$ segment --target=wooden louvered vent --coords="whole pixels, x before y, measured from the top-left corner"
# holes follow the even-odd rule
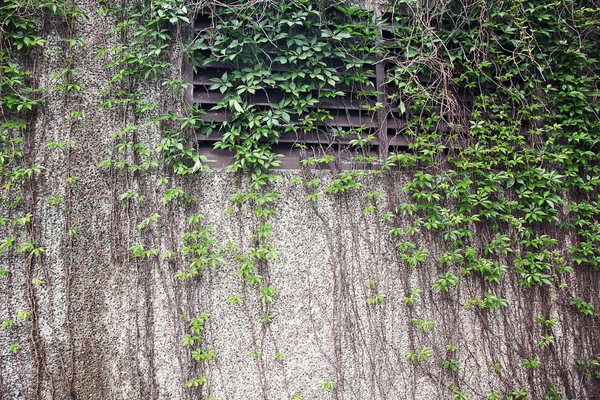
[[[386,58],[375,50],[368,54],[352,54],[342,59],[338,51],[323,58],[316,68],[309,56],[303,59],[301,54],[292,62],[282,62],[280,57],[285,47],[271,41],[256,47],[255,60],[230,62],[225,55],[215,54],[212,41],[215,37],[216,15],[208,9],[198,15],[195,21],[196,43],[193,61],[193,104],[205,112],[203,116],[206,125],[195,133],[199,150],[212,167],[223,167],[232,163],[235,154],[228,151],[215,149],[215,144],[222,140],[231,127],[232,114],[223,103],[227,101],[226,92],[218,84],[234,75],[237,82],[253,86],[251,90],[244,91],[241,98],[255,110],[267,115],[269,109],[288,106],[290,100],[300,98],[306,103],[281,124],[280,136],[272,148],[284,156],[281,160],[281,168],[299,168],[301,163],[328,168],[332,166],[343,169],[366,168],[387,156],[390,151],[408,150],[409,139],[403,133],[404,122],[397,103],[391,102],[388,92],[394,89],[385,84],[387,69],[395,63],[389,55],[394,43],[385,29],[374,36],[372,49],[385,46]],[[307,91],[298,84],[301,80],[288,77],[323,75],[324,81],[321,87]],[[332,163],[318,163],[329,155]],[[282,44],[295,39],[288,35]],[[265,77],[264,68],[268,64],[269,75]],[[257,129],[250,122],[247,129]],[[337,30],[332,28],[332,37]],[[331,76],[337,76],[334,83]],[[421,77],[425,82],[429,77]]]

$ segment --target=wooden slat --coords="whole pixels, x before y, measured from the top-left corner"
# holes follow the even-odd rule
[[[198,73],[194,74],[192,82],[195,86],[198,86],[200,90],[205,89],[202,87],[209,87],[215,83],[210,79],[217,78],[221,78],[225,72],[221,69],[208,69],[201,71],[204,73]],[[345,84],[339,84],[334,86],[327,84],[320,90],[329,91],[353,92],[366,91],[375,91],[375,79],[367,85],[356,85],[355,87]],[[271,88],[267,88],[268,91]]]
[[[380,125],[377,121],[368,116],[337,116],[332,120],[330,119],[315,123],[315,126],[325,128],[327,127],[358,128],[364,127],[372,129],[378,129]],[[231,114],[217,111],[208,111],[202,117],[205,122],[212,122],[219,123],[232,121]],[[387,126],[392,129],[399,130],[404,126],[404,121],[391,118],[387,119]],[[294,124],[298,122],[297,117],[293,117],[290,122]]]
[[[199,32],[207,29],[211,29],[212,27],[212,22],[208,19],[200,19],[202,20],[196,19],[196,21],[194,23],[194,29]]]
[[[372,107],[375,103],[371,101],[366,102],[353,99],[347,100],[340,97],[336,99],[332,98],[327,98],[319,101],[317,107],[323,109],[328,109],[333,110],[337,109],[342,110],[364,110],[361,104],[370,104]],[[285,94],[283,93],[270,90],[265,91],[260,91],[251,96],[249,103],[253,105],[262,106],[269,106],[274,103],[278,103],[285,98]],[[224,99],[226,95],[219,92],[211,91],[207,90],[195,90],[194,93],[193,99],[195,103],[216,105]]]
[[[335,136],[329,134],[317,132],[308,132],[304,134],[300,134],[292,132],[286,132],[280,136],[278,143],[291,143],[314,144],[349,144],[351,140],[357,139],[357,135]],[[223,138],[223,134],[217,130],[215,130],[209,135],[196,134],[196,140],[200,142],[215,142],[219,141]],[[376,140],[374,140],[373,144],[377,144]]]
[[[210,69],[234,70],[235,66],[229,63],[225,63],[217,61],[213,61],[203,65],[203,67],[199,71]],[[270,67],[270,71],[281,72],[286,72],[292,70],[286,65],[282,65],[278,63],[273,63]],[[369,78],[375,78],[375,73],[366,73],[365,76]],[[371,65],[365,64],[364,70],[375,69]],[[343,65],[331,66],[329,67],[333,68],[342,68]],[[333,58],[328,58],[327,61],[334,60]],[[250,65],[246,67],[251,67]]]
[[[351,141],[357,138],[356,135],[338,136],[333,136],[328,134],[316,132],[308,132],[305,134],[300,134],[289,132],[281,135],[277,145],[293,145],[297,143],[308,146],[321,145],[325,146],[334,145],[349,145]],[[370,145],[373,146],[379,146],[383,144],[383,147],[407,147],[411,141],[407,136],[400,134],[386,136],[384,144],[380,142],[376,137]],[[218,130],[214,130],[212,134],[208,136],[199,134],[196,135],[196,142],[201,143],[213,143],[220,141],[223,136]]]
[[[273,169],[301,169],[301,159],[306,159],[312,157],[321,157],[326,154],[333,154],[337,155],[335,162],[330,164],[313,164],[310,168],[324,169],[326,170],[334,168],[343,170],[362,169],[373,167],[362,162],[354,161],[355,154],[335,148],[332,144],[326,144],[328,147],[321,147],[302,149],[295,147],[290,142],[273,146],[273,152],[276,154],[281,154],[285,156],[279,159],[281,165]],[[214,169],[223,169],[234,163],[234,153],[226,150],[216,150],[212,148],[213,143],[209,142],[203,142],[196,147],[199,154],[205,156],[208,160],[204,163]],[[368,155],[377,157],[377,146],[373,146]]]

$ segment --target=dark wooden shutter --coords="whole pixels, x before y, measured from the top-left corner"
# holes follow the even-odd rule
[[[374,62],[365,67],[370,71],[367,75],[370,83],[359,88],[346,85],[327,86],[321,91],[333,90],[343,92],[343,97],[330,98],[322,96],[317,92],[312,95],[319,100],[315,108],[329,113],[333,117],[317,124],[314,130],[304,133],[289,132],[282,134],[277,144],[273,146],[274,151],[285,156],[281,161],[281,168],[300,168],[300,159],[331,154],[336,156],[336,167],[342,169],[369,168],[369,164],[354,161],[356,156],[384,158],[391,151],[406,150],[410,141],[403,133],[403,118],[387,100],[387,92],[394,89],[385,83],[387,68],[391,61]],[[208,158],[208,164],[215,168],[224,167],[231,164],[234,156],[231,152],[213,149],[214,144],[221,140],[223,136],[219,129],[219,124],[232,118],[226,111],[211,109],[226,96],[217,90],[209,90],[214,82],[210,79],[222,77],[224,73],[233,71],[231,66],[220,62],[203,63],[202,60],[195,60],[197,65],[201,65],[193,74],[193,103],[207,113],[202,118],[207,122],[213,122],[215,128],[195,133],[199,152]],[[251,96],[250,103],[258,107],[267,107],[284,99],[285,94],[268,88]],[[332,135],[332,129],[341,132],[353,129],[363,129],[363,136],[374,134],[375,138],[365,150],[348,146],[356,135]],[[210,9],[197,15],[194,26],[197,32],[212,28]],[[382,92],[377,97],[370,100],[358,99],[358,89]],[[376,101],[381,103],[385,106],[376,112],[369,112],[364,106],[374,106]],[[327,61],[333,66],[343,67],[341,60],[334,57]],[[391,42],[386,36],[386,32],[382,32],[381,43],[389,46]],[[196,57],[206,57],[210,55],[197,52]],[[327,168],[331,166],[319,165]]]

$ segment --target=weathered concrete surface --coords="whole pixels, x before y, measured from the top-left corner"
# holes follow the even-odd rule
[[[164,187],[156,187],[157,178],[169,175],[168,169],[141,174],[97,168],[99,163],[109,155],[116,159],[112,134],[133,120],[98,106],[102,98],[99,93],[111,76],[106,58],[96,58],[93,49],[107,45],[111,19],[100,14],[96,2],[78,2],[91,19],[79,25],[74,35],[87,43],[74,59],[84,91],[67,100],[56,92],[49,96],[28,139],[30,157],[47,168],[36,181],[31,202],[35,211],[34,233],[46,250],[42,262],[34,262],[28,274],[28,260],[13,253],[2,257],[13,273],[0,280],[0,318],[3,322],[35,304],[40,342],[31,343],[32,321],[19,321],[16,328],[0,330],[0,392],[3,398],[112,399],[185,399],[213,397],[217,399],[289,399],[298,392],[302,399],[430,399],[451,397],[449,386],[457,381],[471,398],[482,398],[493,389],[507,394],[517,387],[533,388],[533,398],[541,398],[548,378],[568,389],[571,397],[590,398],[597,393],[571,369],[572,360],[598,349],[598,321],[567,311],[570,296],[577,292],[599,302],[599,281],[582,272],[566,290],[524,290],[508,278],[494,290],[511,301],[506,311],[484,311],[463,307],[467,300],[484,294],[477,278],[463,278],[461,286],[441,295],[430,288],[444,268],[434,261],[442,250],[433,237],[423,237],[421,245],[431,250],[430,262],[412,269],[398,259],[386,224],[377,213],[364,214],[366,192],[381,189],[385,194],[378,202],[378,213],[407,200],[401,190],[409,175],[398,173],[380,180],[364,179],[365,188],[339,197],[322,196],[313,204],[302,185],[291,182],[301,171],[287,171],[273,188],[283,194],[271,219],[273,234],[266,240],[282,253],[259,272],[278,292],[270,311],[276,316],[271,324],[261,324],[257,288],[245,286],[237,275],[240,261],[228,256],[227,262],[188,283],[176,280],[173,273],[187,265],[180,255],[171,261],[156,257],[135,260],[129,248],[138,242],[161,251],[181,252],[181,235],[189,230],[188,218],[196,212],[205,215],[204,224],[214,224],[217,245],[231,242],[245,252],[251,245],[251,230],[258,220],[247,204],[239,210],[228,198],[244,181],[243,177],[222,171],[205,172],[191,179],[171,178],[168,187],[181,186],[199,200],[189,205],[161,205]],[[198,365],[181,341],[189,331],[188,319],[205,311],[213,314],[206,326],[202,346],[216,351],[216,359]],[[538,315],[555,316],[559,321],[553,332],[557,344],[541,351],[537,345],[542,328],[534,323]],[[462,365],[456,373],[443,370],[439,363],[452,355],[444,350],[449,342],[458,348],[456,357]],[[42,57],[39,69],[40,84],[45,87],[60,61]],[[434,350],[431,359],[416,366],[406,360],[406,353],[422,346]],[[386,300],[370,307],[365,300],[373,294],[366,283],[374,279]],[[159,223],[143,233],[135,227],[152,212],[162,215]],[[536,356],[545,362],[543,369],[531,373],[522,366],[521,359]],[[137,139],[153,145],[161,139],[157,129],[141,130]],[[70,152],[47,149],[43,143],[53,140],[74,142]],[[425,334],[413,325],[411,318],[433,319],[437,325]],[[409,308],[402,299],[416,286],[423,290],[422,299]],[[206,374],[208,383],[201,389],[186,388],[187,380]],[[167,107],[161,87],[148,87],[148,97]],[[118,199],[129,188],[146,197],[143,203]],[[232,294],[244,295],[244,304],[229,306],[225,301]],[[312,172],[325,188],[334,173]],[[66,200],[60,207],[49,204],[45,199],[58,193]],[[336,382],[337,392],[326,392],[321,385],[328,380]],[[83,111],[83,117],[70,122],[66,117],[71,111]],[[23,350],[9,355],[7,346],[20,342]],[[500,362],[503,373],[494,374],[489,364]],[[29,283],[34,276],[45,282],[33,288]],[[174,56],[172,76],[176,76],[180,61]],[[65,181],[71,176],[80,178],[70,187]],[[283,361],[274,359],[279,351],[286,356]],[[77,227],[72,239],[68,228]],[[393,221],[404,226],[411,220]],[[261,354],[251,357],[254,348]]]

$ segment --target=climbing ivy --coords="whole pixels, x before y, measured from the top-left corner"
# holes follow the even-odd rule
[[[585,315],[594,316],[593,305],[576,295],[577,286],[569,287],[574,273],[598,269],[598,199],[600,179],[598,98],[598,6],[592,2],[576,6],[563,1],[445,2],[444,6],[429,6],[410,1],[397,1],[377,14],[352,6],[326,6],[308,1],[220,6],[211,9],[213,26],[199,33],[190,47],[196,69],[212,63],[226,64],[232,70],[213,80],[212,88],[226,95],[214,109],[226,109],[233,118],[220,126],[224,139],[215,146],[235,153],[234,170],[248,169],[257,188],[271,181],[270,168],[278,165],[277,156],[271,149],[283,133],[296,132],[300,137],[329,115],[318,108],[322,98],[344,96],[335,86],[365,84],[376,62],[389,62],[385,87],[386,103],[377,105],[405,125],[402,133],[410,138],[409,152],[394,152],[380,164],[386,174],[397,168],[412,172],[413,178],[403,189],[412,201],[392,206],[385,219],[395,221],[412,220],[408,226],[392,228],[401,263],[412,269],[431,264],[432,249],[422,247],[420,237],[434,235],[437,249],[444,249],[437,260],[443,271],[432,287],[435,292],[447,292],[457,285],[481,285],[481,297],[467,300],[464,306],[498,310],[510,306],[501,287],[504,282],[513,281],[523,288],[544,292],[548,288],[559,292],[557,307],[566,312],[570,306]],[[361,188],[365,172],[342,172],[321,193],[339,197]],[[271,89],[284,93],[284,101],[262,108],[251,103],[254,94]],[[429,353],[424,347],[409,353],[407,359],[426,361]],[[529,369],[539,369],[543,362],[533,357],[522,362]],[[568,236],[576,241],[567,251],[559,242]],[[414,318],[415,325],[434,327],[436,322]],[[515,389],[509,396],[523,399],[527,392]],[[321,192],[309,189],[309,200],[315,201]],[[464,393],[455,386],[452,396],[463,399]],[[320,186],[316,179],[306,181],[307,188]],[[388,32],[389,41],[380,41],[381,29]],[[307,167],[321,162],[310,159],[302,163]],[[333,56],[341,61],[337,67],[330,64]],[[558,371],[545,370],[549,378]],[[368,298],[369,305],[380,301]],[[448,364],[458,369],[458,361]]]
[[[98,168],[116,182],[115,213],[135,220],[124,236],[128,254],[115,256],[119,264],[177,266],[172,274],[186,289],[226,262],[235,264],[244,294],[232,294],[227,300],[231,307],[241,306],[261,328],[252,333],[252,355],[259,371],[264,398],[268,397],[262,341],[277,320],[276,303],[281,290],[272,284],[268,267],[281,254],[271,241],[277,206],[282,196],[275,188],[281,177],[273,170],[281,164],[275,146],[286,132],[302,137],[333,118],[321,105],[324,100],[345,98],[339,87],[350,87],[367,112],[397,120],[410,145],[380,160],[366,154],[375,137],[364,129],[326,128],[330,136],[348,135],[357,160],[371,166],[368,170],[336,171],[334,155],[302,159],[301,182],[315,214],[324,200],[337,204],[360,192],[366,218],[377,216],[389,227],[389,239],[396,250],[396,267],[412,275],[434,270],[428,286],[407,288],[403,307],[408,308],[412,347],[404,356],[414,370],[431,377],[430,361],[437,357],[436,372],[453,398],[463,399],[474,390],[462,371],[465,352],[451,344],[439,349],[430,337],[446,323],[416,313],[423,302],[468,294],[462,305],[486,325],[491,314],[507,312],[521,296],[540,303],[548,313],[525,321],[538,338],[517,338],[521,373],[529,379],[529,388],[517,387],[494,358],[489,372],[504,378],[486,397],[522,399],[544,392],[547,399],[564,398],[598,377],[598,346],[594,345],[574,349],[568,373],[552,349],[563,338],[556,332],[557,314],[571,313],[590,338],[598,328],[597,295],[584,288],[594,285],[600,265],[600,120],[599,115],[600,5],[593,1],[540,0],[444,2],[388,1],[372,11],[351,2],[292,1],[206,2],[191,5],[181,0],[118,2],[101,0],[100,13],[114,28],[108,34],[111,43],[95,49],[97,59],[107,63],[110,74],[97,106],[121,122],[121,129],[112,133],[113,148]],[[0,51],[1,81],[0,172],[2,205],[0,251],[21,258],[27,283],[24,306],[2,322],[2,329],[30,328],[30,350],[37,360],[36,396],[46,373],[36,311],[36,288],[45,285],[40,273],[46,247],[36,229],[36,184],[46,169],[31,156],[31,127],[50,90],[62,93],[66,100],[85,89],[73,64],[76,49],[84,44],[72,37],[76,24],[88,18],[73,2],[30,0],[0,5]],[[209,167],[190,139],[193,134],[211,134],[215,129],[224,134],[215,149],[233,152],[236,189],[228,198],[234,206],[226,211],[239,218],[251,211],[249,240],[218,246],[213,225],[205,223],[194,208],[198,200],[185,185]],[[217,63],[229,71],[211,80],[210,89],[224,95],[213,110],[224,110],[231,118],[224,122],[206,121],[204,109],[184,103],[189,83],[171,62],[174,52],[187,58],[196,70]],[[30,60],[40,54],[46,42],[43,30],[45,17],[65,22],[68,33],[59,37],[63,47],[45,55],[62,55],[60,68],[51,75],[52,86],[41,88]],[[210,313],[185,313],[184,346],[192,346],[188,356],[202,364],[220,356],[202,341]],[[179,245],[171,239],[168,251],[156,232],[179,209],[191,216]],[[364,302],[372,314],[394,300],[380,289],[380,279],[369,279]],[[45,206],[62,209],[68,222],[72,188],[78,177],[67,177],[65,191],[44,199]],[[211,28],[190,34],[191,15],[210,10]],[[46,142],[46,147],[69,161],[73,142]],[[377,64],[385,64],[386,84],[373,90],[368,89]],[[334,380],[325,379],[322,390],[342,393],[346,382],[338,370]],[[264,105],[254,104],[257,93],[281,92],[283,100]],[[195,391],[210,383],[210,375],[193,375],[186,384]],[[325,166],[332,168],[334,177],[325,184],[310,169]],[[399,171],[411,177],[402,188],[384,183]],[[64,230],[69,247],[78,229],[70,224]],[[159,100],[147,98],[148,86],[163,92]],[[67,117],[70,129],[83,114],[77,111]],[[369,178],[382,188],[365,194]],[[24,347],[16,340],[7,351],[17,354]],[[11,276],[13,267],[0,268],[1,280]],[[161,136],[155,141],[146,138],[154,128]],[[283,361],[282,352],[270,356]]]
[[[480,287],[484,297],[467,300],[465,306],[491,309],[508,307],[505,284],[511,282],[540,294],[552,291],[551,300],[559,313],[567,313],[572,306],[584,315],[594,316],[593,306],[577,295],[581,288],[571,279],[574,274],[589,276],[591,270],[597,270],[595,230],[600,166],[597,147],[600,136],[598,112],[598,5],[592,2],[576,5],[559,1],[539,1],[489,2],[478,1],[470,3],[446,2],[445,7],[421,9],[411,2],[396,3],[389,11],[388,23],[392,24],[395,45],[403,50],[388,73],[388,83],[396,88],[390,100],[398,104],[407,121],[406,133],[413,137],[409,154],[394,154],[387,160],[389,164],[414,171],[414,179],[402,189],[412,198],[410,204],[399,204],[396,213],[414,221],[398,233],[401,258],[408,263],[418,254],[429,253],[427,248],[418,249],[414,243],[426,230],[437,237],[436,248],[446,248],[437,261],[444,272],[433,285],[439,292],[459,283],[456,273],[463,275],[459,284]],[[551,380],[560,372],[552,369],[552,362],[541,357],[522,360],[527,369],[543,368],[546,379]],[[546,334],[539,345],[546,346],[555,338]],[[523,398],[529,393],[505,393],[512,398]],[[574,240],[576,244],[567,249],[560,242]],[[428,77],[426,85],[419,78]]]
[[[0,180],[1,188],[0,199],[2,235],[0,242],[0,252],[9,266],[0,268],[0,277],[9,284],[14,279],[24,278],[23,290],[16,305],[24,308],[15,310],[13,303],[6,313],[14,316],[2,321],[0,328],[10,330],[7,335],[13,343],[8,346],[8,352],[14,354],[25,352],[30,357],[35,377],[26,386],[32,396],[40,397],[44,386],[52,379],[40,333],[39,298],[41,289],[47,282],[44,265],[46,246],[39,231],[38,204],[38,186],[47,168],[32,156],[43,147],[62,152],[62,156],[68,159],[70,142],[58,142],[38,143],[33,140],[35,123],[44,107],[45,98],[53,91],[62,91],[67,101],[72,93],[83,89],[75,78],[77,71],[71,68],[73,50],[82,44],[72,38],[74,27],[88,18],[73,2],[39,1],[7,1],[0,6]],[[51,85],[40,86],[35,60],[61,53],[63,58],[58,71],[50,75]],[[44,38],[46,27],[46,17],[62,22],[64,29],[58,41],[65,46],[60,49],[44,49],[48,41]],[[59,193],[42,200],[50,206],[59,206],[64,199]],[[75,233],[76,228],[69,225],[68,230],[71,239]],[[71,176],[66,183],[70,187],[77,178]],[[65,201],[70,202],[70,190],[65,192]],[[66,373],[73,374],[67,360]],[[68,223],[68,209],[63,212]],[[69,119],[78,117],[74,113]]]

